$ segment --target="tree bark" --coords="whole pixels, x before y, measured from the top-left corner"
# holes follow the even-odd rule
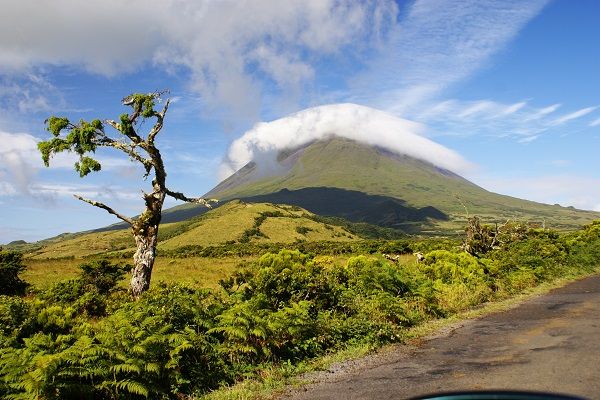
[[[133,258],[134,262],[130,284],[132,295],[136,298],[149,289],[152,271],[156,255],[156,248],[158,240],[158,230],[160,223],[162,211],[162,207],[165,197],[165,191],[153,180],[154,192],[144,196],[146,204],[146,209],[133,224],[132,228],[137,248]]]
[[[142,235],[135,235],[135,240],[137,248],[133,258],[134,260],[134,266],[130,283],[132,295],[137,298],[145,291],[149,288],[150,284],[152,270],[156,255],[157,235],[157,229]]]

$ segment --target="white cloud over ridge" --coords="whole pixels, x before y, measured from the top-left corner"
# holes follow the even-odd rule
[[[470,169],[472,165],[457,153],[422,136],[423,126],[414,122],[399,118],[379,110],[355,104],[346,103],[326,105],[307,109],[275,121],[259,123],[231,144],[226,159],[221,167],[220,177],[225,178],[249,162],[269,153],[273,155],[280,150],[301,146],[315,140],[326,138],[333,135],[354,140],[365,144],[379,146],[399,154],[403,154],[427,161],[437,166],[457,172],[462,172]]]

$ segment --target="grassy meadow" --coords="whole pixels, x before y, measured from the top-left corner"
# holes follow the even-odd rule
[[[244,261],[249,262],[257,257],[250,256],[243,258],[236,257],[222,258],[190,257],[184,258],[158,257],[153,270],[152,278],[153,282],[180,283],[188,284],[201,288],[217,288],[219,280],[232,274],[239,264]],[[71,259],[53,259],[45,260],[25,259],[24,264],[28,267],[21,276],[36,289],[44,290],[61,281],[75,278],[79,272],[79,265],[92,259],[69,258]],[[125,264],[132,262],[127,259],[109,259],[111,262]],[[125,288],[128,282],[123,280],[120,285]]]

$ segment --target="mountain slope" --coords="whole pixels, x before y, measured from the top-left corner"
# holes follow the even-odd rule
[[[319,214],[341,216],[354,221],[366,221],[386,226],[398,227],[412,232],[432,230],[439,232],[455,230],[463,226],[466,215],[479,215],[489,221],[504,221],[511,219],[532,221],[559,229],[571,229],[600,217],[599,213],[543,204],[489,192],[456,174],[423,161],[403,155],[399,155],[380,148],[365,145],[346,139],[334,137],[325,140],[317,141],[303,147],[279,153],[276,167],[266,171],[260,164],[251,162],[208,192],[206,196],[225,200],[237,198],[253,201],[283,202],[300,206]],[[195,212],[194,205],[186,205],[172,208],[167,213]],[[363,195],[363,200],[376,198],[379,202],[359,201],[357,192]]]
[[[292,243],[299,240],[310,241],[350,241],[360,239],[343,227],[316,221],[313,214],[302,208],[290,206],[258,203],[247,203],[239,201],[231,201],[200,216],[182,222],[162,224],[160,228],[158,250],[174,250],[186,246],[219,246],[236,242],[247,243]],[[78,258],[93,255],[124,250],[134,251],[134,243],[130,229],[112,230],[83,233],[67,237],[62,240],[48,241],[46,245],[40,245],[28,253],[28,257],[34,259],[52,259],[70,257]]]

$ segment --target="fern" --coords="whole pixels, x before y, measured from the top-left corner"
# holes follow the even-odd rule
[[[139,395],[148,398],[150,393],[148,389],[143,383],[129,379],[125,379],[114,383],[114,387],[120,390],[123,390],[129,393]]]

